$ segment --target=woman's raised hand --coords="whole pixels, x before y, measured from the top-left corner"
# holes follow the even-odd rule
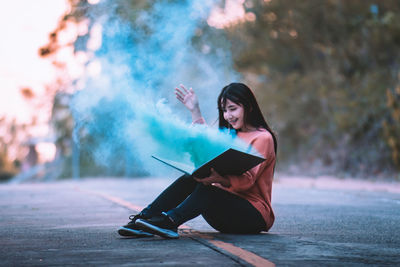
[[[175,94],[177,99],[181,102],[192,112],[199,108],[199,104],[198,99],[195,93],[191,87],[189,90],[185,88],[185,86],[181,84],[181,86],[180,84],[181,89],[177,88],[175,88]]]

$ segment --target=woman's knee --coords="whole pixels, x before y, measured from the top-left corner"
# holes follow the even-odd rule
[[[194,180],[192,176],[188,174],[185,174],[177,178],[177,180],[186,180],[184,181],[190,180]]]
[[[181,176],[176,179],[173,184],[188,184],[195,185],[197,183],[193,178],[191,175],[185,174]]]

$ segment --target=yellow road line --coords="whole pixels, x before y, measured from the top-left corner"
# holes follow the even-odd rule
[[[209,242],[215,246],[229,252],[230,253],[238,257],[254,266],[259,267],[271,267],[275,266],[275,264],[262,257],[259,256],[249,251],[243,249],[232,244],[217,240],[208,240],[208,242]]]
[[[75,187],[75,190],[85,193],[86,193],[99,196],[110,201],[119,205],[127,208],[131,210],[137,211],[141,211],[143,208],[143,207],[135,205],[131,203],[120,198],[116,197],[103,193],[95,191],[82,189],[78,187]]]
[[[205,240],[214,246],[227,252],[256,267],[272,267],[276,265],[270,261],[251,252],[243,249],[232,244],[218,240],[214,240],[214,237],[206,234],[203,234],[197,231],[192,229],[186,225],[180,225],[180,229],[188,230],[192,233],[194,233],[199,237]],[[82,189],[78,187],[75,187],[75,190],[85,193],[95,195],[101,197],[119,205],[135,211],[139,211],[143,209],[143,207],[135,205],[127,201],[117,197],[107,194],[95,191]]]

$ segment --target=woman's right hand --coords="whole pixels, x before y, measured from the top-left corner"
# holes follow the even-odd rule
[[[187,109],[191,112],[197,111],[199,108],[199,104],[198,99],[195,93],[191,87],[189,90],[185,88],[185,86],[181,84],[181,86],[180,84],[181,89],[177,88],[175,88],[175,94],[177,99],[184,104]]]
[[[192,177],[198,182],[200,182],[207,186],[207,185],[211,185],[215,183],[217,183],[223,186],[224,187],[230,187],[231,185],[230,180],[227,178],[225,178],[219,174],[212,168],[210,169],[211,173],[209,177],[204,178],[200,179],[201,178]]]

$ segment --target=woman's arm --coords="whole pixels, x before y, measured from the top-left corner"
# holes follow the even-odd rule
[[[184,87],[184,85],[180,84],[181,89],[177,88],[175,88],[175,94],[177,99],[184,104],[187,109],[191,112],[192,118],[192,122],[195,123],[201,123],[201,124],[205,123],[205,122],[201,114],[198,98],[192,88],[189,89],[189,90]]]

